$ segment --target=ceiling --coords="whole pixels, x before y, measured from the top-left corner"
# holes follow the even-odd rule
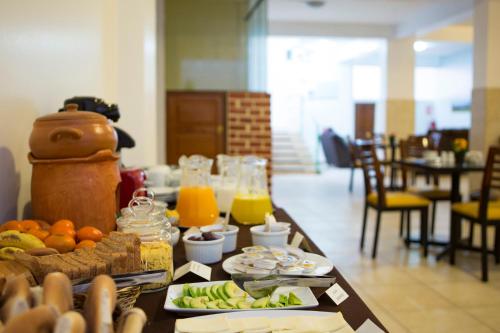
[[[316,8],[307,5],[305,0],[268,0],[268,18],[271,23],[293,22],[315,24],[350,24],[382,26],[403,30],[419,30],[423,24],[429,26],[452,16],[456,18],[458,13],[472,10],[474,0],[324,0],[324,5]]]

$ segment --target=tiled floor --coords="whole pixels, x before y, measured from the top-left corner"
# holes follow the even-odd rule
[[[428,259],[423,259],[417,246],[407,249],[399,238],[399,213],[385,213],[382,218],[377,260],[372,260],[370,256],[374,230],[374,214],[370,213],[364,254],[359,251],[359,245],[363,204],[363,188],[361,171],[357,171],[354,193],[350,194],[347,189],[349,170],[332,169],[318,175],[278,175],[273,178],[273,198],[276,204],[286,209],[342,272],[376,315],[391,332],[500,332],[500,265],[495,265],[493,257],[490,258],[490,282],[485,284],[480,281],[480,259],[478,254],[459,252],[456,266],[452,267],[444,260],[436,262],[435,255],[440,249],[432,247]],[[447,239],[449,224],[449,205],[441,202],[438,206],[437,233]],[[467,194],[468,183],[466,177],[463,182],[463,194]],[[414,233],[418,232],[418,217],[414,215]],[[442,184],[447,185],[446,178]]]

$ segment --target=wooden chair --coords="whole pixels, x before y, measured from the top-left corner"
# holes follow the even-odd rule
[[[426,198],[432,202],[431,211],[431,223],[430,234],[434,236],[436,215],[437,201],[451,201],[451,191],[440,189],[437,176],[433,177],[434,181],[432,187],[428,188],[408,188],[407,179],[408,170],[403,165],[402,170],[402,187],[404,191],[408,191],[419,196]],[[409,140],[400,140],[400,148],[401,158],[404,159],[414,156],[411,150],[415,149],[415,145],[412,145]],[[403,233],[404,217],[404,213],[403,212],[400,224],[400,237]],[[407,230],[411,230],[411,228],[407,218]]]
[[[384,179],[380,163],[376,154],[374,145],[356,145],[356,154],[361,163],[363,171],[365,184],[365,200],[360,248],[363,251],[367,219],[368,207],[375,209],[377,213],[374,240],[372,254],[372,258],[376,258],[377,248],[381,217],[382,212],[391,211],[410,212],[415,210],[420,211],[421,217],[421,237],[420,241],[424,250],[424,256],[427,256],[428,251],[427,246],[427,240],[428,208],[430,201],[422,197],[406,192],[386,192],[384,185]]]
[[[500,191],[500,147],[490,147],[488,155],[485,170],[483,177],[479,202],[457,203],[452,206],[450,245],[450,252],[449,261],[451,265],[455,265],[455,252],[459,245],[461,234],[461,224],[464,219],[468,221],[472,224],[476,223],[481,226],[481,245],[480,249],[481,253],[482,281],[488,281],[488,266],[487,255],[492,252],[495,256],[496,263],[500,263],[500,201],[491,201],[490,198],[492,190]],[[487,226],[495,226],[495,251],[489,251],[487,247]]]

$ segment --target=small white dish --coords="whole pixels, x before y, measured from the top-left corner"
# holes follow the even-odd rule
[[[180,231],[178,227],[172,226],[171,229],[171,238],[172,246],[176,246],[180,238]]]
[[[187,239],[193,236],[201,236],[201,233],[194,233],[183,236],[183,241],[185,249],[186,257],[187,261],[196,261],[200,263],[206,264],[210,264],[218,262],[222,259],[224,241],[225,239],[224,235],[217,233],[216,234],[219,238],[215,240],[203,241],[196,241]]]
[[[227,225],[227,230],[221,231],[223,227],[222,225],[213,225],[209,226],[205,226],[199,229],[203,232],[208,232],[212,231],[225,236],[223,248],[223,253],[227,253],[232,252],[236,250],[237,240],[237,236],[239,231],[239,227],[234,225]]]
[[[315,307],[319,305],[318,301],[309,287],[280,287],[274,291],[271,297],[271,301],[278,301],[279,295],[282,294],[288,294],[291,292],[295,293],[302,301],[302,305],[284,307],[280,308],[251,309],[205,309],[181,308],[173,304],[173,300],[182,295],[183,289],[183,284],[175,284],[168,287],[166,299],[164,305],[165,310],[173,312],[191,314],[207,314],[212,313],[235,312],[242,311],[249,312],[253,311],[272,310],[270,311],[278,310],[282,312],[285,310],[291,310],[311,308]],[[210,286],[223,284],[228,281],[212,281],[208,282],[190,283],[190,286],[201,288]],[[255,299],[247,295],[247,301],[251,302]]]
[[[285,248],[288,242],[288,236],[290,233],[290,228],[282,227],[277,231],[265,231],[265,225],[259,225],[250,228],[252,239],[252,243],[255,247],[255,245],[269,246],[267,247],[273,246]]]

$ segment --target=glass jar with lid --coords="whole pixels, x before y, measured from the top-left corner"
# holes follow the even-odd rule
[[[237,191],[232,206],[231,213],[237,222],[243,224],[260,224],[264,223],[266,213],[272,213],[272,205],[267,186],[267,177],[266,170],[267,160],[256,156],[242,156],[240,167],[239,182]]]
[[[166,216],[168,205],[166,202],[155,200],[155,194],[152,190],[145,188],[139,188],[133,192],[132,198],[142,198],[147,197],[153,201],[153,211],[149,214],[156,216],[162,215]],[[130,207],[125,207],[120,210],[122,216],[128,216],[132,215],[132,211]],[[138,213],[141,209],[149,210],[150,208],[147,202],[145,205],[139,206],[134,206]]]
[[[164,214],[154,214],[154,201],[147,197],[136,197],[131,200],[128,207],[130,213],[121,217],[117,220],[118,231],[137,234],[141,241],[141,267],[143,271],[162,270],[166,270],[166,279],[164,283],[158,283],[146,285],[143,290],[147,292],[160,290],[166,287],[172,280],[174,267],[173,266],[173,248],[171,242],[171,226]]]

